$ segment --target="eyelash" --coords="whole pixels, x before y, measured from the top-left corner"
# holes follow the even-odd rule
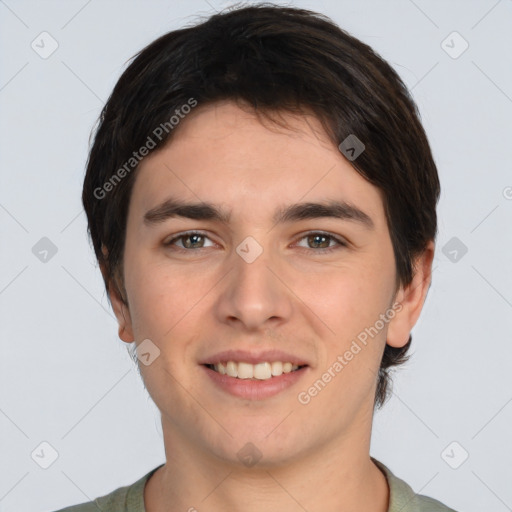
[[[320,248],[316,249],[307,247],[300,247],[307,251],[311,251],[323,253],[329,253],[340,248],[349,246],[348,244],[336,236],[326,232],[318,231],[311,231],[301,236],[298,241],[301,241],[311,236],[320,235],[328,238],[333,241],[335,241],[337,245],[325,248]],[[180,234],[163,244],[167,247],[173,246],[176,241],[180,240],[192,235],[198,235],[205,238],[209,238],[206,234],[199,231],[188,231]],[[191,251],[203,249],[202,247],[195,249],[184,248],[175,246],[180,251],[190,252]]]

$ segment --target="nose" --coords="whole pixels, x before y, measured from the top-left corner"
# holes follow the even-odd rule
[[[269,327],[276,327],[289,319],[292,311],[292,301],[293,295],[286,285],[286,279],[277,261],[272,261],[267,252],[264,252],[253,261],[247,260],[237,253],[233,253],[231,270],[225,278],[223,287],[216,304],[216,315],[220,322],[243,328],[248,331],[254,331]]]

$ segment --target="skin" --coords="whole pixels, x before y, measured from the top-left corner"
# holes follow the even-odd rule
[[[147,482],[144,495],[147,512],[188,510],[301,511],[387,511],[390,494],[385,477],[369,457],[376,377],[385,344],[403,347],[420,313],[430,284],[434,243],[418,258],[413,283],[396,291],[394,256],[380,191],[360,176],[330,140],[315,117],[282,114],[288,128],[260,120],[249,110],[227,101],[198,107],[181,122],[169,144],[145,158],[138,168],[128,213],[124,260],[124,304],[112,281],[110,295],[119,325],[119,338],[128,343],[150,339],[161,353],[149,366],[139,364],[144,383],[161,413],[167,463]],[[296,385],[264,401],[236,398],[214,386],[198,362],[202,358],[227,349],[261,350],[277,348],[305,358],[310,366]],[[275,224],[272,219],[275,209],[299,202],[319,202],[343,199],[368,214],[375,225],[372,230],[350,219],[318,218]],[[402,310],[305,406],[298,401],[298,393],[307,390],[349,347],[358,334],[374,324],[398,300]],[[144,214],[171,196],[189,202],[209,201],[232,213],[229,223],[175,217],[150,225],[144,222]],[[253,263],[246,263],[235,250],[247,236],[252,236],[264,251]],[[255,466],[245,467],[236,453],[250,441],[263,456]],[[182,238],[169,245],[164,244],[186,230],[200,230],[205,238]],[[338,245],[335,239],[307,238],[310,231],[326,233],[345,241],[346,246]],[[188,249],[181,244],[197,242]]]

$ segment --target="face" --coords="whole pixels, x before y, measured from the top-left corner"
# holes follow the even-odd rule
[[[393,250],[379,190],[360,176],[329,139],[316,118],[283,114],[288,129],[265,122],[229,101],[197,108],[182,121],[170,144],[145,158],[139,166],[129,208],[124,257],[124,282],[128,305],[112,297],[123,341],[143,344],[147,364],[138,364],[146,387],[162,414],[164,440],[213,458],[240,463],[244,454],[254,458],[262,454],[265,465],[281,464],[350,440],[356,445],[368,441],[378,369],[386,341],[403,346],[419,311],[420,295],[414,308],[402,291],[395,297],[395,267]]]

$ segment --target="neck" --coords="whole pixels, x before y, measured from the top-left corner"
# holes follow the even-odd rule
[[[195,444],[179,438],[172,430],[163,428],[167,463],[155,472],[147,483],[144,493],[146,512],[200,511],[219,512],[227,510],[243,510],[247,512],[305,512],[355,512],[361,510],[369,512],[387,512],[389,504],[389,490],[385,476],[370,459],[369,452],[370,435],[347,436],[318,447],[286,464],[261,464],[248,468],[236,462],[222,460],[202,450]]]

